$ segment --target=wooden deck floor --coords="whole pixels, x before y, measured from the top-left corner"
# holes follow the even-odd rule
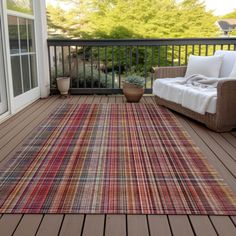
[[[56,235],[71,236],[69,235],[98,236],[102,235],[109,236],[128,235],[130,236],[163,235],[167,236],[172,235],[181,236],[202,235],[206,236],[217,235],[221,235],[225,236],[236,235],[236,217],[223,216],[161,215],[78,215],[56,214],[52,215],[42,214],[35,215],[23,214],[2,214],[0,217],[0,236],[17,235],[23,236],[34,235],[40,235],[44,236],[51,235]],[[124,101],[123,96],[73,96],[67,99],[60,99],[56,96],[43,100],[37,101],[0,125],[0,167],[8,159],[12,157],[32,131],[57,105],[64,102],[77,103],[119,103]],[[194,141],[199,146],[210,162],[226,181],[236,194],[236,131],[229,133],[217,134],[192,121],[177,114],[175,114],[177,118],[189,133]],[[142,102],[150,103],[154,102],[152,97],[147,97],[142,98]]]

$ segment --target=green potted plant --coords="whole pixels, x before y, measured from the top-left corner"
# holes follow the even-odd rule
[[[145,78],[142,77],[137,75],[130,75],[126,77],[124,82],[123,85],[123,91],[125,98],[126,96],[127,102],[139,102],[142,97],[144,93]]]

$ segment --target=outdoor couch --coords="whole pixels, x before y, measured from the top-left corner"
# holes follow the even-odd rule
[[[173,110],[185,115],[204,124],[209,128],[217,132],[226,132],[231,130],[236,127],[236,77],[228,77],[231,73],[236,67],[236,51],[216,51],[215,55],[223,55],[223,60],[220,68],[219,77],[223,78],[220,79],[217,85],[216,89],[217,95],[214,102],[212,101],[208,110],[207,110],[204,115],[183,106],[177,101],[170,101],[162,97],[158,96],[158,92],[160,81],[157,80],[163,80],[162,83],[169,80],[178,77],[184,77],[186,73],[187,66],[168,67],[160,67],[154,68],[154,78],[156,78],[153,84],[153,92],[155,96],[157,104],[162,105]],[[179,90],[181,93],[181,85]],[[167,83],[167,87],[169,86]]]

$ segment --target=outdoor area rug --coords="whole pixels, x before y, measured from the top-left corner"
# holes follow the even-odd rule
[[[236,200],[234,195],[214,169],[210,166],[197,146],[193,144],[190,137],[169,110],[154,104],[82,104],[78,105],[64,104],[59,107],[37,128],[18,153],[1,168],[0,177],[0,213],[101,213],[154,214],[197,214],[236,215]]]

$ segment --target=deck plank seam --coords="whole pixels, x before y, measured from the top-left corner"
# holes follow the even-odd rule
[[[37,228],[35,234],[35,236],[37,235],[40,227],[42,223],[45,216],[45,214],[42,215],[44,216],[42,216]]]
[[[174,236],[173,230],[171,225],[169,215],[167,215],[167,219],[170,230],[172,236]]]
[[[218,236],[219,234],[210,216],[211,215],[208,215],[209,221],[210,219],[211,224],[215,231]]]
[[[59,236],[61,232],[62,227],[64,222],[65,216],[65,214],[63,214],[63,219],[62,217],[61,223],[59,227],[58,234],[57,235]]]
[[[191,220],[189,215],[187,215],[188,220],[191,227],[192,231],[194,235],[195,236],[197,235]]]
[[[24,214],[22,214],[21,217],[16,225],[14,231],[13,229],[12,236],[13,236],[21,222],[23,218]]]
[[[86,217],[87,215],[85,213],[84,217],[81,230],[80,235],[81,236],[83,236],[83,234],[85,226]]]
[[[146,215],[146,219],[148,232],[148,235],[151,236],[150,226],[149,222],[148,215]]]

